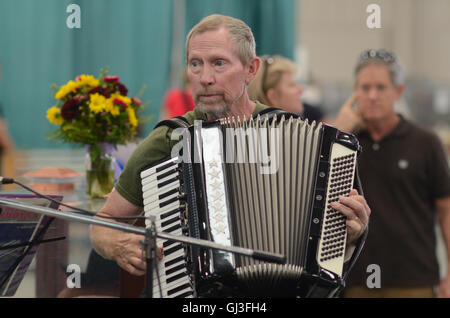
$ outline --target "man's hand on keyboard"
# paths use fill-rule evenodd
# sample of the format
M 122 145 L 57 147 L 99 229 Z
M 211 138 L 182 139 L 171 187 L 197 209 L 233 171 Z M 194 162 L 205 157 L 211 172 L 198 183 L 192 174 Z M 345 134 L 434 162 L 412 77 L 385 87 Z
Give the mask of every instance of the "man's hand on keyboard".
M 142 245 L 140 242 L 144 240 L 144 236 L 135 234 L 125 233 L 121 232 L 118 236 L 113 253 L 113 257 L 120 267 L 128 272 L 133 275 L 140 276 L 144 275 L 146 271 L 146 263 L 143 257 Z
M 119 266 L 125 270 L 133 275 L 140 276 L 144 275 L 146 272 L 146 263 L 145 256 L 141 242 L 144 240 L 144 236 L 127 233 L 120 233 L 118 237 L 117 241 L 115 245 L 113 258 L 115 259 Z M 156 253 L 158 260 L 161 260 L 163 256 L 163 250 L 161 247 L 157 247 Z

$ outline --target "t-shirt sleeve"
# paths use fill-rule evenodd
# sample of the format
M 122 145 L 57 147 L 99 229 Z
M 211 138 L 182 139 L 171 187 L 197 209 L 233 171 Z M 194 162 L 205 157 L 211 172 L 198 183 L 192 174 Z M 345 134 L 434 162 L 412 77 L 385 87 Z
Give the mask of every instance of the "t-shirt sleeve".
M 143 206 L 142 190 L 140 174 L 145 167 L 170 155 L 170 129 L 165 126 L 161 126 L 151 132 L 137 147 L 126 164 L 124 169 L 115 185 L 115 188 L 119 193 L 123 197 L 131 203 L 138 206 Z
M 428 163 L 431 179 L 431 183 L 430 185 L 433 192 L 433 197 L 437 199 L 445 197 L 450 196 L 450 177 L 449 166 L 445 152 L 442 144 L 440 140 L 437 136 L 433 134 L 429 144 L 430 148 L 430 162 Z

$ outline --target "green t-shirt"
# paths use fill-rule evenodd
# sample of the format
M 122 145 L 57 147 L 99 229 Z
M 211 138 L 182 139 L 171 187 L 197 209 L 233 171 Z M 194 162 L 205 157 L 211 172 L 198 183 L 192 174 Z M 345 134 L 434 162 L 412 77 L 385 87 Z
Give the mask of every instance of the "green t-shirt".
M 138 146 L 131 156 L 126 165 L 115 186 L 120 195 L 133 204 L 139 206 L 143 206 L 142 190 L 140 173 L 145 167 L 170 155 L 172 148 L 179 140 L 171 140 L 172 129 L 167 126 L 160 126 L 152 131 Z M 184 116 L 191 125 L 197 120 L 206 120 L 206 115 L 196 108 L 193 111 L 187 112 Z M 256 101 L 256 106 L 252 115 L 255 116 L 268 107 Z

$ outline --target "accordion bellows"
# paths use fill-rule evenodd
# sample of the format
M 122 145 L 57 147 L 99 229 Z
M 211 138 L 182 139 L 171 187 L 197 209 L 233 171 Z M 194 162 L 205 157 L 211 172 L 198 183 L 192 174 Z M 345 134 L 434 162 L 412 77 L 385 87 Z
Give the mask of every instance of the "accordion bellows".
M 280 121 L 274 120 L 270 123 L 267 118 L 238 122 L 232 122 L 224 125 L 233 136 L 227 136 L 226 158 L 230 158 L 230 152 L 234 154 L 230 164 L 226 164 L 227 174 L 229 178 L 230 203 L 234 221 L 236 225 L 232 233 L 233 243 L 239 246 L 282 254 L 287 257 L 287 265 L 271 264 L 270 269 L 250 265 L 262 263 L 247 257 L 236 256 L 241 269 L 237 273 L 247 273 L 241 277 L 247 281 L 251 271 L 253 276 L 259 275 L 261 280 L 278 276 L 300 274 L 305 264 L 313 195 L 315 191 L 315 175 L 321 147 L 322 124 L 309 123 L 292 117 L 286 120 L 283 116 Z M 336 173 L 332 175 L 328 207 L 324 224 L 325 230 L 319 262 L 326 263 L 335 272 L 341 275 L 346 238 L 346 219 L 339 213 L 331 209 L 330 202 L 337 200 L 339 196 L 348 194 L 353 184 L 354 151 L 342 155 L 342 150 L 334 156 L 340 158 L 348 156 L 345 167 L 335 167 Z M 256 287 L 253 281 L 248 286 Z

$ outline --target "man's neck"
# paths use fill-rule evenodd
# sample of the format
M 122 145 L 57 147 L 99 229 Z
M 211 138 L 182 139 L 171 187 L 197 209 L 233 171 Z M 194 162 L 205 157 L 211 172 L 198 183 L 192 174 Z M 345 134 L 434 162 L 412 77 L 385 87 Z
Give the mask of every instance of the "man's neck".
M 400 120 L 400 116 L 398 114 L 394 113 L 392 115 L 385 118 L 381 120 L 373 121 L 366 121 L 366 126 L 369 133 L 374 141 L 379 141 L 393 131 L 398 124 Z

